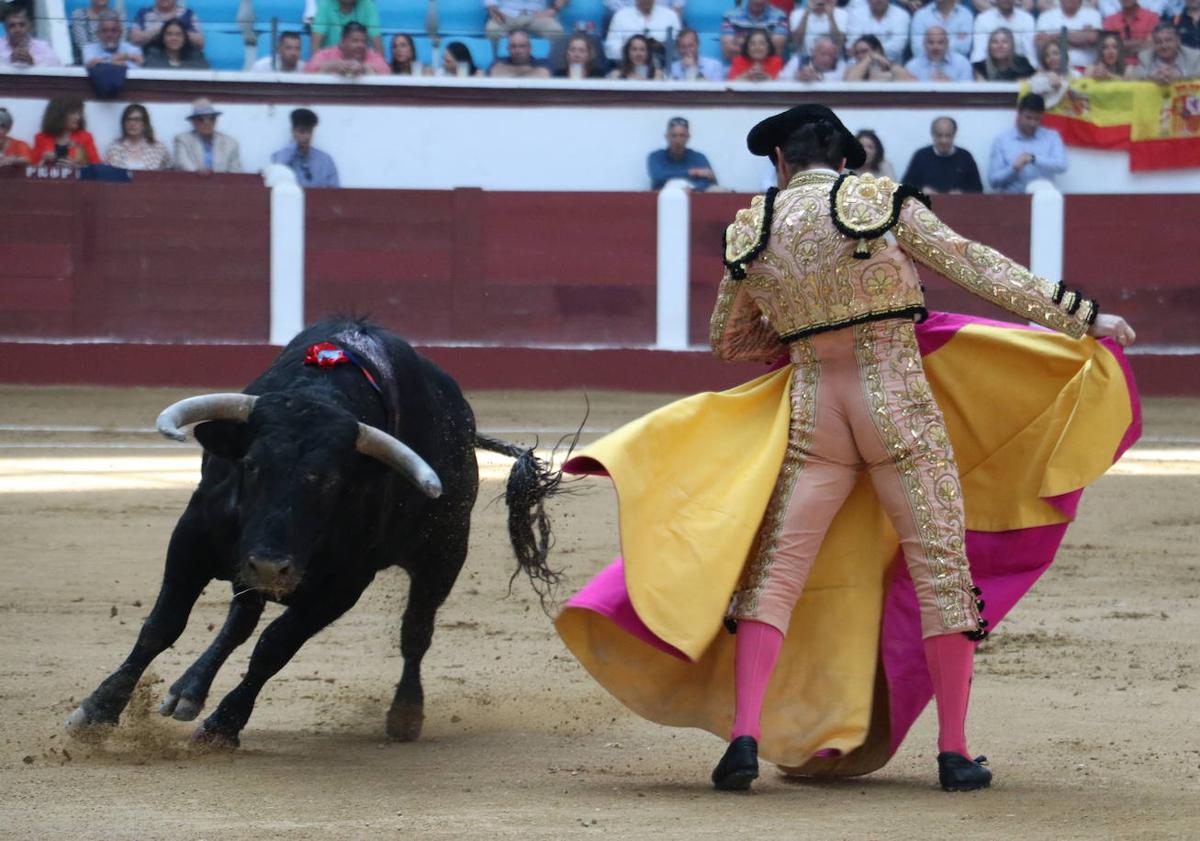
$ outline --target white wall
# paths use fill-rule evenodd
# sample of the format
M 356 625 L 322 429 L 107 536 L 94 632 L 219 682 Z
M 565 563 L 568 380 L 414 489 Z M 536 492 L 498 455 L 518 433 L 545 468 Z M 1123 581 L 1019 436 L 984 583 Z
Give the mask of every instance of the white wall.
M 439 189 L 466 186 L 513 190 L 637 190 L 649 187 L 644 165 L 647 153 L 663 146 L 666 119 L 679 114 L 691 120 L 692 146 L 708 155 L 723 185 L 742 191 L 759 191 L 764 165 L 745 151 L 744 138 L 749 127 L 778 108 L 710 106 L 448 107 L 333 105 L 310 103 L 321 119 L 315 144 L 335 157 L 344 186 Z M 1007 109 L 839 108 L 839 114 L 851 129 L 874 128 L 882 138 L 890 160 L 900 176 L 914 150 L 929 143 L 928 126 L 934 117 L 948 113 L 960 123 L 959 144 L 973 153 L 985 180 L 991 138 L 1011 125 L 1015 114 Z M 1128 171 L 1128 153 L 1068 148 L 1069 170 L 1057 183 L 1065 193 L 1200 192 L 1200 169 L 1134 175 Z M 242 145 L 242 162 L 251 172 L 268 165 L 270 153 L 289 141 L 288 113 L 300 104 L 236 104 L 215 102 L 224 113 L 218 129 L 236 137 Z M 87 104 L 88 125 L 102 151 L 115 136 L 122 102 L 93 102 Z M 14 136 L 29 141 L 37 130 L 45 101 L 0 96 L 15 118 Z M 150 103 L 154 129 L 164 142 L 185 129 L 189 103 Z M 196 80 L 250 79 L 264 81 L 274 77 L 254 74 L 198 73 Z M 776 90 L 795 89 L 797 103 L 820 98 L 818 88 L 777 84 Z M 407 84 L 456 84 L 509 87 L 501 82 L 450 80 L 416 80 Z M 182 72 L 140 71 L 141 75 L 182 80 L 194 75 Z M 406 85 L 398 79 L 359 81 L 364 86 Z M 661 83 L 616 83 L 625 91 L 640 85 L 662 91 Z M 566 82 L 530 82 L 527 87 L 568 87 Z M 707 85 L 679 83 L 673 89 L 712 90 Z M 305 77 L 304 82 L 337 84 L 327 77 Z M 79 70 L 61 70 L 62 75 L 77 75 Z M 591 82 L 591 89 L 611 83 Z M 969 89 L 979 86 L 944 86 Z

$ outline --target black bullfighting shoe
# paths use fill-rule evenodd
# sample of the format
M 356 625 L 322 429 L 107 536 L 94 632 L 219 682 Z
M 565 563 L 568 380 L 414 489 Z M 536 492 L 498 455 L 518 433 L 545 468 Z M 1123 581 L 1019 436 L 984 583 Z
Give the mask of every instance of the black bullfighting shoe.
M 711 778 L 714 786 L 717 790 L 736 791 L 748 790 L 753 780 L 758 777 L 757 742 L 752 736 L 747 735 L 738 737 L 731 741 L 725 753 L 712 773 Z
M 978 790 L 989 786 L 993 776 L 991 771 L 983 765 L 988 761 L 983 755 L 972 760 L 953 752 L 940 752 L 937 757 L 939 782 L 942 789 L 949 792 Z

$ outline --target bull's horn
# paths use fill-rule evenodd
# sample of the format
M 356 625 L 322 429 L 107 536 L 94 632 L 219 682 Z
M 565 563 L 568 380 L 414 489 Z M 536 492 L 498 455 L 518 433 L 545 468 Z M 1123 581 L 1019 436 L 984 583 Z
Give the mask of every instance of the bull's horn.
M 427 497 L 436 498 L 442 494 L 442 485 L 436 473 L 424 460 L 405 444 L 377 428 L 359 422 L 359 432 L 356 445 L 358 452 L 376 459 L 410 479 Z
M 187 440 L 182 427 L 199 422 L 213 420 L 228 420 L 246 423 L 258 397 L 240 393 L 219 393 L 191 397 L 177 402 L 162 411 L 156 420 L 156 428 L 162 435 L 180 441 Z

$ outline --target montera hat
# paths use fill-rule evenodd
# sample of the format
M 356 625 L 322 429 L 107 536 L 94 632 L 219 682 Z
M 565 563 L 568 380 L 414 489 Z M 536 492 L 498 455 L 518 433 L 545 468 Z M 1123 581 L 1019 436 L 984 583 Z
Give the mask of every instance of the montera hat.
M 763 120 L 751 129 L 747 137 L 747 147 L 752 154 L 769 157 L 772 163 L 776 163 L 775 148 L 784 146 L 792 133 L 804 125 L 825 121 L 832 125 L 841 138 L 843 154 L 848 168 L 856 169 L 866 162 L 866 153 L 861 144 L 845 126 L 832 110 L 820 104 L 804 104 Z
M 203 117 L 215 117 L 223 113 L 215 109 L 210 101 L 206 98 L 197 98 L 192 105 L 192 112 L 187 116 L 187 120 L 191 120 Z

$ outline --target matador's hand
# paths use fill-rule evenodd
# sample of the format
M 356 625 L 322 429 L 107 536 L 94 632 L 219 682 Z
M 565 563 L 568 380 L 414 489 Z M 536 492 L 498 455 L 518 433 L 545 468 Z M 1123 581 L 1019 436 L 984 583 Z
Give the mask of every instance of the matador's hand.
M 1124 318 L 1116 315 L 1102 313 L 1097 317 L 1095 322 L 1089 327 L 1088 335 L 1098 338 L 1110 337 L 1123 347 L 1131 346 L 1136 339 L 1136 333 Z

